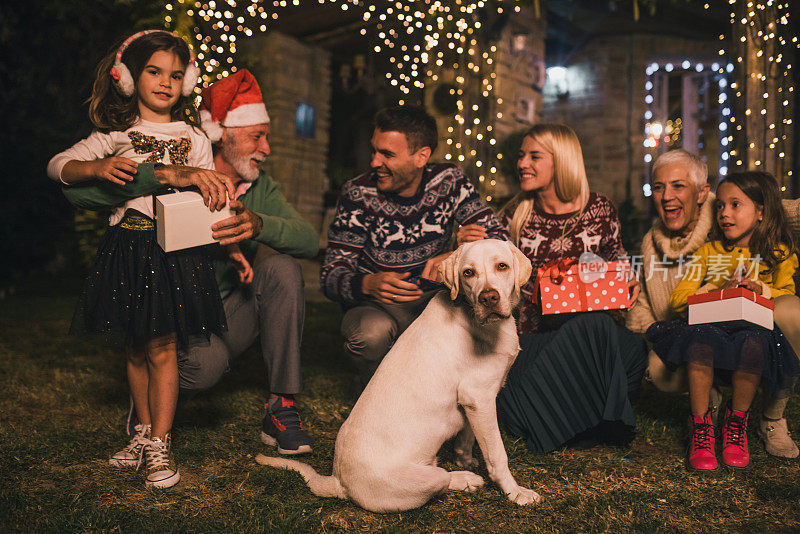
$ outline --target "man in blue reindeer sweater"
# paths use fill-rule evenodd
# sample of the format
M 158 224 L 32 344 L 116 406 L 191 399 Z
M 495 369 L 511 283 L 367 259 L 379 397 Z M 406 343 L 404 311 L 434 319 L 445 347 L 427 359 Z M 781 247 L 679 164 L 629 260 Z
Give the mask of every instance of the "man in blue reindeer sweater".
M 417 106 L 398 106 L 382 110 L 376 115 L 372 146 L 371 171 L 345 183 L 338 203 L 336 216 L 329 229 L 327 253 L 321 271 L 322 289 L 329 298 L 342 303 L 346 310 L 341 328 L 345 341 L 345 351 L 359 369 L 362 385 L 366 385 L 380 362 L 397 338 L 422 311 L 436 290 L 426 290 L 420 279 L 438 279 L 438 266 L 450 253 L 449 246 L 454 225 L 481 224 L 490 238 L 507 239 L 507 232 L 460 169 L 450 164 L 432 164 L 428 161 L 437 145 L 438 135 L 435 119 Z

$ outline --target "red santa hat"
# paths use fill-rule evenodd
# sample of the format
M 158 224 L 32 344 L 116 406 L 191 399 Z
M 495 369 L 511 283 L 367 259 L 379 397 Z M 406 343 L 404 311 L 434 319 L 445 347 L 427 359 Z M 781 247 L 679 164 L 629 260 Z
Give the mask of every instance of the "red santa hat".
M 251 73 L 244 68 L 201 90 L 202 100 L 199 110 L 202 128 L 213 142 L 220 140 L 223 132 L 222 127 L 241 127 L 269 123 L 270 121 L 257 81 Z

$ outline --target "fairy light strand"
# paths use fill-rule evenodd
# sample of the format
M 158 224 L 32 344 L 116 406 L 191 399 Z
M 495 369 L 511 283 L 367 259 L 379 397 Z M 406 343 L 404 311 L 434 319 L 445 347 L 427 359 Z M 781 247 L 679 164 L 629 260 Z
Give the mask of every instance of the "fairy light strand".
M 784 192 L 793 181 L 793 173 L 790 163 L 794 92 L 791 58 L 798 49 L 798 37 L 792 34 L 790 23 L 792 14 L 789 0 L 729 1 L 731 32 L 728 42 L 730 56 L 736 67 L 729 90 L 738 116 L 731 123 L 731 162 L 737 168 L 769 171 L 775 175 Z M 724 36 L 720 36 L 721 45 L 720 54 L 724 51 Z
M 657 152 L 656 147 L 668 134 L 662 117 L 655 117 L 656 105 L 653 92 L 657 72 L 669 68 L 698 69 L 712 69 L 718 90 L 719 116 L 719 154 L 718 171 L 720 177 L 736 170 L 752 169 L 769 171 L 775 175 L 784 191 L 792 184 L 793 174 L 790 164 L 790 158 L 794 92 L 791 58 L 798 47 L 798 37 L 790 32 L 790 1 L 763 0 L 759 2 L 729 0 L 730 35 L 719 34 L 718 64 L 697 63 L 687 59 L 676 65 L 668 63 L 652 63 L 647 68 L 645 125 L 644 162 L 649 166 Z M 650 196 L 649 184 L 644 184 L 644 195 Z M 710 4 L 706 3 L 703 8 L 710 9 Z
M 497 109 L 502 100 L 494 96 L 497 74 L 495 61 L 496 45 L 482 38 L 482 12 L 494 8 L 501 15 L 506 8 L 519 13 L 521 0 L 388 0 L 384 2 L 369 2 L 362 0 L 174 0 L 167 4 L 164 24 L 167 29 L 175 29 L 178 7 L 193 21 L 190 30 L 195 41 L 203 88 L 237 70 L 236 56 L 239 42 L 256 34 L 268 31 L 284 9 L 307 4 L 335 4 L 345 11 L 352 9 L 359 10 L 363 23 L 360 34 L 370 38 L 372 52 L 387 59 L 386 83 L 399 92 L 398 103 L 418 100 L 425 86 L 451 76 L 457 89 L 457 110 L 447 128 L 445 159 L 474 170 L 479 182 L 478 186 L 487 201 L 492 201 L 498 176 L 497 145 L 494 124 L 503 116 Z M 464 89 L 474 83 L 480 86 L 478 93 Z

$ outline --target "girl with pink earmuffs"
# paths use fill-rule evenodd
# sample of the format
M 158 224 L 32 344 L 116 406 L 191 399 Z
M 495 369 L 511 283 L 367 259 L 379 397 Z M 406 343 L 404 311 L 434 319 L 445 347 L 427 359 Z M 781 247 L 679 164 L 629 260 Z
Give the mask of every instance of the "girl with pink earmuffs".
M 177 350 L 198 342 L 207 342 L 211 334 L 220 335 L 227 327 L 211 261 L 200 247 L 165 253 L 157 243 L 153 220 L 153 197 L 149 195 L 132 199 L 112 211 L 109 226 L 88 277 L 72 324 L 71 333 L 99 334 L 111 341 L 120 341 L 126 352 L 128 381 L 139 424 L 129 444 L 110 458 L 111 465 L 123 467 L 146 465 L 146 487 L 173 487 L 181 478 L 172 453 L 170 434 L 178 396 Z M 48 166 L 48 175 L 68 186 L 88 180 L 105 180 L 120 185 L 128 183 L 136 173 L 138 163 L 151 162 L 213 169 L 212 145 L 201 129 L 192 95 L 199 73 L 187 42 L 173 33 L 150 29 L 131 36 L 99 63 L 88 110 L 96 131 L 67 150 L 53 157 Z M 252 278 L 252 270 L 236 246 L 228 249 L 244 283 Z

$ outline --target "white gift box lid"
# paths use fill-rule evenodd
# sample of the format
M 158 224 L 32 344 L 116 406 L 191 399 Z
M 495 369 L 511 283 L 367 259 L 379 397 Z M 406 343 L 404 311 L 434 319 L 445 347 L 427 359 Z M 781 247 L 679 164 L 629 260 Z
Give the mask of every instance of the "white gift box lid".
M 211 225 L 233 215 L 227 205 L 220 211 L 212 211 L 204 204 L 202 195 L 194 191 L 182 191 L 174 193 L 156 196 L 155 209 L 157 241 L 165 252 L 184 249 L 216 242 L 212 236 Z

